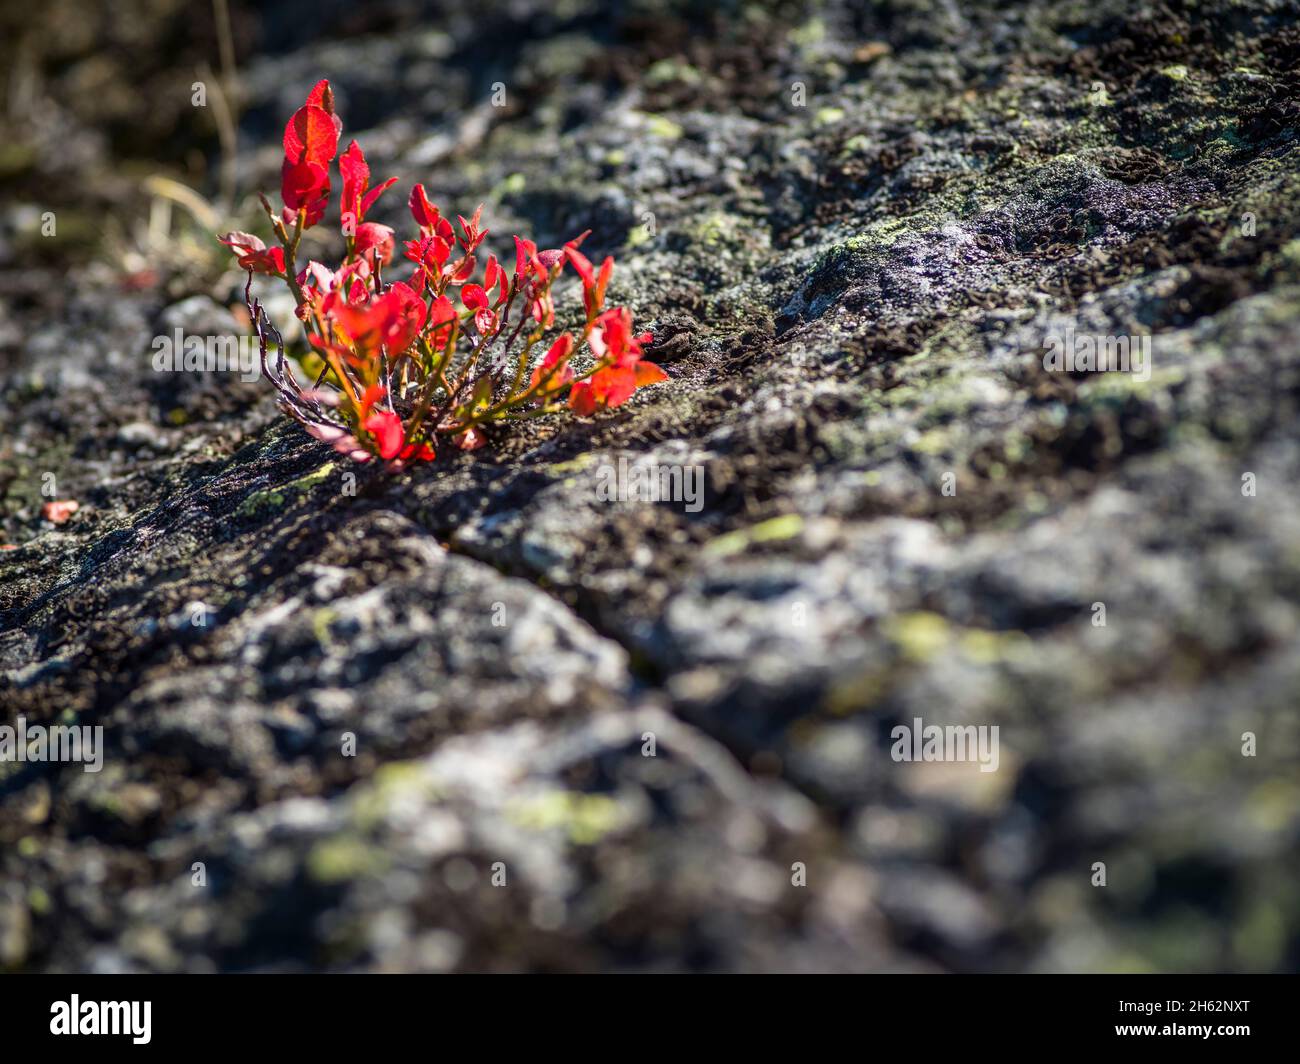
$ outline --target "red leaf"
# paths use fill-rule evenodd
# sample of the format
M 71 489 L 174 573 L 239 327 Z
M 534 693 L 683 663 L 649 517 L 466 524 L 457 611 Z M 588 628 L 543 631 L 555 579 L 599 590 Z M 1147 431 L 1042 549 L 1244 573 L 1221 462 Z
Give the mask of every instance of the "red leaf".
M 537 245 L 531 241 L 515 236 L 514 239 L 516 247 L 516 277 L 526 275 L 530 266 L 537 260 Z
M 607 287 L 612 275 L 614 264 L 613 256 L 607 256 L 603 262 L 596 283 L 596 299 L 597 307 L 603 305 Z
M 669 379 L 665 371 L 656 364 L 640 360 L 635 367 L 635 383 L 639 387 L 661 382 Z
M 354 228 L 363 221 L 363 213 L 360 208 L 361 198 L 369 184 L 369 169 L 362 150 L 354 139 L 348 147 L 339 157 L 338 163 L 342 186 L 341 201 L 341 216 L 346 226 L 349 214 Z
M 393 177 L 386 180 L 374 188 L 369 190 L 362 198 L 360 203 L 359 216 L 363 218 L 380 195 L 397 181 L 397 177 Z
M 505 273 L 498 263 L 495 255 L 490 255 L 485 267 L 484 282 L 484 288 L 489 294 L 495 285 L 500 287 L 495 303 L 499 305 L 506 300 L 507 283 Z
M 460 242 L 467 253 L 475 251 L 488 234 L 488 230 L 481 229 L 480 224 L 483 205 L 479 204 L 472 219 L 468 220 L 461 216 L 457 216 L 465 236 Z
M 308 162 L 324 166 L 336 156 L 341 123 L 336 124 L 336 119 L 321 107 L 309 104 L 299 109 L 286 125 L 284 137 L 284 148 L 286 160 L 293 163 Z
M 570 407 L 574 414 L 581 417 L 588 417 L 594 415 L 596 408 L 596 401 L 590 381 L 582 381 L 572 387 L 569 400 Z
M 330 113 L 333 113 L 333 96 L 328 79 L 321 79 L 314 85 L 305 102 L 308 105 L 318 106 Z
M 450 339 L 453 326 L 448 324 L 455 321 L 458 315 L 454 304 L 449 298 L 444 295 L 436 299 L 429 311 L 428 320 L 430 328 L 430 339 L 434 348 L 440 351 L 446 347 Z
M 476 428 L 471 428 L 466 431 L 454 437 L 453 441 L 456 447 L 465 451 L 473 451 L 487 444 L 487 438 Z
M 450 254 L 450 248 L 448 244 L 434 236 L 428 236 L 416 241 L 405 241 L 407 251 L 406 258 L 423 266 L 436 274 L 446 262 Z
M 260 252 L 240 257 L 238 265 L 253 272 L 276 276 L 283 276 L 286 270 L 283 248 L 276 247 Z
M 377 250 L 381 264 L 387 265 L 392 259 L 394 248 L 394 236 L 392 228 L 376 223 L 367 222 L 358 226 L 355 235 L 355 248 L 358 254 L 364 255 L 373 249 Z
M 358 409 L 358 418 L 363 422 L 367 420 L 374 406 L 386 397 L 386 387 L 382 384 L 376 383 L 365 389 L 360 398 Z
M 232 231 L 226 234 L 217 236 L 219 242 L 233 249 L 239 254 L 247 254 L 251 252 L 260 251 L 265 248 L 265 243 L 255 235 L 240 231 Z
M 466 257 L 452 275 L 451 280 L 453 284 L 461 284 L 468 280 L 473 274 L 475 266 L 475 257 L 471 255 Z
M 283 249 L 278 247 L 267 249 L 262 241 L 256 236 L 238 231 L 233 231 L 223 236 L 218 237 L 219 242 L 231 248 L 238 257 L 238 263 L 242 268 L 253 272 L 274 275 L 282 275 L 285 269 Z
M 328 113 L 331 117 L 337 132 L 341 134 L 342 128 L 342 121 L 336 113 L 334 101 L 334 95 L 327 79 L 320 79 L 308 95 L 305 104 L 311 106 L 318 106 Z
M 539 391 L 540 395 L 547 396 L 559 390 L 573 378 L 573 371 L 566 365 L 575 347 L 574 337 L 566 331 L 554 342 L 541 363 L 533 373 L 530 384 L 536 388 L 545 380 Z
M 614 367 L 597 372 L 591 380 L 597 403 L 602 406 L 611 409 L 620 405 L 632 396 L 636 386 L 636 376 L 633 368 Z
M 544 368 L 549 368 L 567 361 L 571 355 L 575 346 L 574 337 L 568 332 L 564 332 L 552 345 L 545 356 L 542 364 Z
M 396 414 L 390 411 L 381 411 L 368 416 L 363 423 L 363 428 L 375 436 L 380 455 L 385 460 L 390 460 L 396 457 L 402 449 L 404 438 L 404 431 L 400 420 Z
M 591 262 L 580 252 L 574 247 L 566 245 L 564 251 L 565 255 L 578 274 L 585 289 L 591 289 L 595 283 L 595 273 Z
M 61 525 L 67 522 L 79 508 L 79 503 L 75 500 L 53 500 L 44 504 L 42 508 L 42 516 L 47 520 L 56 525 Z
M 408 206 L 417 224 L 422 227 L 435 226 L 439 218 L 439 209 L 429 201 L 422 184 L 413 185 L 408 201 Z
M 384 339 L 390 357 L 394 357 L 409 348 L 423 328 L 427 317 L 427 308 L 423 299 L 404 283 L 396 281 L 377 302 L 387 304 L 388 321 Z
M 307 209 L 306 226 L 316 225 L 323 216 L 328 203 L 330 184 L 329 174 L 326 165 L 305 161 L 293 164 L 286 158 L 282 167 L 282 197 L 288 211 L 294 214 L 303 207 Z

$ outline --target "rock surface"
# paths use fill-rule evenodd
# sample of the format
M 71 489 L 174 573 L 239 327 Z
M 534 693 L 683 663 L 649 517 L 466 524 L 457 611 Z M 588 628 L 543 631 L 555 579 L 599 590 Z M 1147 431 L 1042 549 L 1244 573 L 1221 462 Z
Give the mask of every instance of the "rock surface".
M 1294 7 L 1260 0 L 1200 3 L 761 5 L 543 3 L 417 5 L 393 1 L 306 20 L 295 2 L 239 16 L 242 188 L 276 188 L 277 125 L 322 75 L 377 173 L 426 182 L 444 208 L 466 212 L 485 197 L 494 239 L 517 229 L 549 247 L 590 226 L 592 249 L 618 257 L 611 298 L 631 305 L 673 381 L 588 424 L 549 418 L 400 476 L 347 465 L 275 412 L 267 387 L 226 374 L 154 372 L 155 335 L 233 333 L 240 278 L 184 217 L 156 282 L 124 283 L 150 263 L 131 242 L 85 253 L 74 219 L 121 196 L 120 158 L 178 151 L 125 122 L 117 70 L 95 65 L 92 39 L 30 60 L 50 81 L 0 175 L 23 192 L 1 226 L 0 540 L 18 547 L 0 555 L 0 720 L 103 726 L 104 766 L 0 763 L 0 968 L 15 970 L 1279 970 L 1300 964 L 1300 496 L 1300 141 L 1300 27 Z M 998 768 L 892 760 L 891 728 L 912 722 L 999 727 Z M 1047 372 L 1045 346 L 1066 332 L 1152 338 L 1151 376 Z M 701 470 L 699 502 L 603 501 L 600 484 L 623 459 L 629 468 Z M 184 31 L 185 5 L 155 2 L 131 46 L 149 55 Z M 184 50 L 138 69 L 167 101 L 193 81 Z M 66 196 L 69 236 L 52 254 L 29 235 L 48 197 Z M 81 509 L 64 525 L 42 521 L 44 474 Z M 403 225 L 399 195 L 376 218 Z M 79 166 L 114 174 L 82 188 Z

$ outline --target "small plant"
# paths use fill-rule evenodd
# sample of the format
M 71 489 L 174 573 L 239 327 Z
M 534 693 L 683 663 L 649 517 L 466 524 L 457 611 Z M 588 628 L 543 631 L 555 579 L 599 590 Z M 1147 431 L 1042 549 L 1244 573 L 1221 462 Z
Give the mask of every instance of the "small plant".
M 477 256 L 488 231 L 481 227 L 481 204 L 471 219 L 458 216 L 460 235 L 416 183 L 408 203 L 419 233 L 403 245 L 414 270 L 406 281 L 384 282 L 383 273 L 395 256 L 393 229 L 365 218 L 394 177 L 371 188 L 369 167 L 355 140 L 337 159 L 341 184 L 340 221 L 346 252 L 337 270 L 311 260 L 300 270 L 296 261 L 304 231 L 322 222 L 331 198 L 330 165 L 337 156 L 341 127 L 328 81 L 321 80 L 285 127 L 280 213 L 261 197 L 279 246 L 268 247 L 256 236 L 236 231 L 220 237 L 248 273 L 244 297 L 260 347 L 262 371 L 278 390 L 280 405 L 312 434 L 359 462 L 377 458 L 392 465 L 435 458 L 435 439 L 441 435 L 465 450 L 484 445 L 483 426 L 568 410 L 583 418 L 624 403 L 638 387 L 668 379 L 662 369 L 642 357 L 649 334 L 635 334 L 629 309 L 603 305 L 614 262 L 608 256 L 597 269 L 578 249 L 589 231 L 556 249 L 539 251 L 533 242 L 516 236 L 513 275 L 490 253 L 476 282 Z M 286 359 L 282 336 L 251 292 L 254 273 L 281 278 L 291 290 L 309 343 L 324 363 L 315 381 L 303 388 Z M 586 319 L 580 337 L 566 330 L 547 343 L 555 322 L 552 288 L 567 263 L 580 278 Z M 591 363 L 580 370 L 571 365 L 585 344 Z M 267 355 L 272 338 L 278 351 L 274 361 Z

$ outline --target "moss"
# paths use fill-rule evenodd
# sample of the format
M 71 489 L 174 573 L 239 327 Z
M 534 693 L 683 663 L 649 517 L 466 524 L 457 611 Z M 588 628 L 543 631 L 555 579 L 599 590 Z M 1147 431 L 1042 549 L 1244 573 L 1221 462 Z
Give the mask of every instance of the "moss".
M 384 851 L 355 836 L 340 836 L 317 843 L 309 853 L 306 864 L 309 876 L 317 882 L 327 884 L 340 883 L 370 875 L 378 875 L 388 869 L 390 862 Z
M 21 176 L 34 168 L 38 160 L 36 147 L 7 138 L 0 146 L 0 179 L 12 179 Z
M 1232 934 L 1232 949 L 1242 970 L 1265 971 L 1277 968 L 1282 961 L 1286 949 L 1287 931 L 1286 921 L 1278 907 L 1265 901 L 1258 901 L 1250 908 L 1245 918 L 1238 923 Z
M 723 211 L 711 211 L 700 216 L 695 222 L 685 229 L 686 235 L 694 242 L 708 248 L 724 248 L 730 251 L 743 251 L 752 247 L 759 234 L 755 233 L 752 224 L 740 216 Z
M 929 611 L 913 611 L 887 619 L 882 626 L 887 638 L 896 644 L 905 658 L 914 662 L 925 662 L 947 648 L 953 636 L 953 629 L 945 617 Z
M 863 232 L 824 252 L 823 257 L 839 249 L 859 254 L 893 245 L 900 237 L 913 233 L 920 233 L 937 227 L 950 220 L 954 214 L 963 213 L 961 198 L 955 189 L 949 196 L 934 197 L 926 208 L 911 214 L 886 217 L 870 223 Z
M 952 448 L 952 440 L 951 433 L 943 428 L 934 428 L 925 432 L 912 444 L 910 449 L 914 452 L 935 457 L 949 454 Z
M 680 125 L 661 115 L 646 112 L 643 116 L 646 128 L 652 135 L 667 140 L 679 140 L 685 133 Z
M 572 842 L 578 845 L 592 845 L 627 822 L 627 815 L 616 800 L 605 795 L 559 790 L 551 790 L 539 796 L 516 801 L 506 807 L 506 816 L 521 827 L 534 831 L 564 830 Z
M 751 541 L 758 543 L 783 540 L 793 538 L 802 532 L 804 525 L 803 518 L 796 514 L 788 514 L 765 521 L 753 527 L 750 531 Z
M 324 482 L 335 469 L 335 462 L 328 462 L 318 469 L 286 485 L 283 490 L 288 491 L 295 491 L 301 494 L 307 492 L 317 485 Z
M 1257 830 L 1274 833 L 1284 832 L 1292 820 L 1295 810 L 1300 807 L 1300 789 L 1289 781 L 1271 780 L 1258 785 L 1248 796 L 1246 812 L 1251 823 Z
M 870 137 L 862 134 L 857 134 L 845 141 L 839 154 L 839 160 L 843 161 L 853 156 L 866 152 L 870 147 L 872 142 Z
M 278 508 L 284 504 L 285 500 L 284 494 L 276 490 L 267 489 L 253 492 L 243 500 L 236 512 L 241 517 L 253 516 L 262 510 L 270 508 Z
M 1085 380 L 1079 385 L 1078 394 L 1080 403 L 1086 406 L 1094 404 L 1104 405 L 1133 396 L 1140 397 L 1153 397 L 1169 390 L 1187 379 L 1188 373 L 1186 368 L 1179 366 L 1169 366 L 1153 370 L 1148 380 L 1143 381 L 1132 373 L 1116 372 L 1100 372 Z
M 278 488 L 255 491 L 245 498 L 235 513 L 245 518 L 265 509 L 275 509 L 284 505 L 290 493 L 298 495 L 306 494 L 313 488 L 326 480 L 335 468 L 335 462 L 329 462 L 317 469 Z
M 507 176 L 499 185 L 496 190 L 496 198 L 500 199 L 511 196 L 518 196 L 525 192 L 527 185 L 526 176 L 522 173 L 516 172 Z
M 798 48 L 804 48 L 818 44 L 824 41 L 826 37 L 826 25 L 820 17 L 813 17 L 800 26 L 789 32 L 789 40 Z
M 74 463 L 72 443 L 64 442 L 51 442 L 32 457 L 22 460 L 13 471 L 13 475 L 4 485 L 3 507 L 6 512 L 13 513 L 24 508 L 37 513 L 49 499 L 42 491 L 45 473 L 52 472 L 56 474 L 55 480 L 57 497 L 66 497 L 65 480 L 59 471 L 70 468 Z
M 827 690 L 822 699 L 821 708 L 825 712 L 838 717 L 848 716 L 869 709 L 883 700 L 894 685 L 894 669 L 885 667 L 873 667 L 837 680 Z
M 113 791 L 99 790 L 93 794 L 87 804 L 99 812 L 111 817 L 121 817 L 124 807 L 119 795 Z
M 700 71 L 690 64 L 676 57 L 669 57 L 655 62 L 647 69 L 644 78 L 647 85 L 658 86 L 676 83 L 687 85 L 696 85 L 702 82 L 703 77 Z
M 629 249 L 635 248 L 650 242 L 653 238 L 647 225 L 636 225 L 630 229 L 625 240 L 625 247 Z
M 792 538 L 801 534 L 804 526 L 803 518 L 797 514 L 787 514 L 764 521 L 747 529 L 741 529 L 716 537 L 705 546 L 706 553 L 714 557 L 725 557 L 741 552 L 752 544 L 779 541 Z
M 550 473 L 562 477 L 588 469 L 598 463 L 599 459 L 598 455 L 588 452 L 566 461 L 553 464 L 547 467 Z
M 1134 928 L 1136 942 L 1147 963 L 1160 971 L 1192 971 L 1205 962 L 1204 958 L 1215 955 L 1215 946 L 1222 932 L 1210 918 L 1189 908 L 1180 908 L 1151 927 Z
M 416 761 L 390 762 L 380 767 L 370 781 L 356 797 L 351 806 L 351 822 L 359 829 L 366 830 L 383 821 L 398 799 L 405 795 L 415 794 L 423 798 L 436 798 L 437 789 L 429 778 L 422 764 Z
M 1034 444 L 1027 435 L 1017 430 L 1010 430 L 1003 440 L 1003 453 L 1007 461 L 1013 465 L 1018 465 L 1024 462 L 1032 455 Z
M 329 647 L 332 642 L 330 634 L 330 627 L 339 616 L 336 610 L 329 607 L 325 607 L 312 612 L 311 619 L 312 630 L 317 643 L 324 647 Z
M 973 628 L 964 628 L 959 631 L 958 644 L 963 655 L 974 664 L 990 665 L 1002 662 L 1031 646 L 1032 642 L 1026 633 L 1015 631 L 1001 631 Z

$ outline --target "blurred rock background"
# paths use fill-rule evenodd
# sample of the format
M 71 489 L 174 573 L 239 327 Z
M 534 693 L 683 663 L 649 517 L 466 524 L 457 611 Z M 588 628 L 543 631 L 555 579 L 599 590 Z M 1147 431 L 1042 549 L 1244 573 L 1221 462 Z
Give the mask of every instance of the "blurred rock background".
M 0 563 L 0 719 L 104 726 L 106 767 L 0 763 L 0 967 L 10 970 L 1284 970 L 1300 961 L 1298 732 L 1300 269 L 1300 32 L 1294 7 L 1270 3 L 542 3 L 335 3 L 86 5 L 0 6 L 0 480 Z M 618 257 L 612 294 L 646 323 L 673 382 L 590 424 L 548 419 L 399 477 L 349 469 L 276 413 L 266 387 L 218 374 L 154 374 L 153 336 L 239 332 L 242 279 L 211 231 L 256 226 L 255 192 L 276 192 L 283 121 L 322 76 L 378 177 L 400 176 L 375 218 L 405 229 L 405 190 L 422 180 L 445 211 L 469 214 L 481 199 L 500 256 L 517 230 L 550 247 L 590 226 L 589 251 Z M 1045 373 L 1044 342 L 1062 330 L 1155 338 L 1152 379 Z M 914 720 L 1000 727 L 1000 768 L 892 762 L 890 730 Z M 601 469 L 618 462 L 705 467 L 705 505 L 599 501 Z M 81 508 L 59 527 L 41 519 L 45 473 Z

